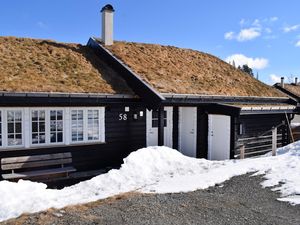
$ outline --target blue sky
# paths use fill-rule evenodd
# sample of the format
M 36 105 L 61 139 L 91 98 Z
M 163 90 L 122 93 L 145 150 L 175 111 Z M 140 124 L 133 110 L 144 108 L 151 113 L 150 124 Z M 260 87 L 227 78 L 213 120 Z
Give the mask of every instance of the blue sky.
M 228 61 L 234 60 L 236 64 L 248 63 L 259 75 L 259 79 L 270 84 L 277 80 L 281 75 L 289 78 L 300 75 L 300 17 L 299 13 L 300 1 L 294 0 L 229 0 L 225 1 L 215 0 L 206 1 L 192 0 L 181 1 L 177 0 L 153 0 L 149 1 L 133 0 L 114 0 L 108 1 L 90 0 L 0 0 L 0 36 L 10 36 L 44 38 L 65 42 L 75 42 L 85 44 L 90 36 L 100 36 L 101 31 L 100 10 L 105 4 L 110 3 L 115 7 L 115 39 L 120 40 L 162 44 L 194 49 L 210 53 Z

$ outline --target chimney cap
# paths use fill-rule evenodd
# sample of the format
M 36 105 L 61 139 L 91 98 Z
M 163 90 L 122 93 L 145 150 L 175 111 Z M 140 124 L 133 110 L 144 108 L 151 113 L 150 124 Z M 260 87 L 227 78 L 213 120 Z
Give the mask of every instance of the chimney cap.
M 108 4 L 104 6 L 101 10 L 101 12 L 106 11 L 114 12 L 115 11 L 112 5 L 110 4 Z

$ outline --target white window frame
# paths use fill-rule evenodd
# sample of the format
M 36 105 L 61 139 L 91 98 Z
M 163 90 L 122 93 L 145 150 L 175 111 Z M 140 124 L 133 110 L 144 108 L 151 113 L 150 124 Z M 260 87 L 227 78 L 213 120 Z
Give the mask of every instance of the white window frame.
M 45 108 L 30 108 L 29 111 L 29 118 L 30 123 L 29 136 L 29 145 L 33 147 L 38 146 L 40 146 L 49 145 L 48 140 L 48 133 L 47 135 L 49 128 L 49 124 L 48 115 L 47 111 L 49 111 Z M 32 111 L 40 111 L 43 110 L 45 111 L 45 143 L 43 143 L 33 144 L 32 141 Z
M 14 149 L 18 150 L 24 149 L 44 147 L 64 146 L 69 145 L 78 145 L 94 143 L 105 143 L 105 106 L 100 106 L 98 107 L 6 107 L 0 108 L 0 112 L 2 117 L 0 126 L 2 131 L 2 145 L 0 145 L 0 151 Z M 14 111 L 21 111 L 22 121 L 22 145 L 8 146 L 8 132 L 7 112 L 11 110 Z M 32 110 L 45 110 L 45 133 L 46 139 L 45 143 L 32 144 Z M 50 143 L 50 110 L 63 110 L 63 142 L 55 143 Z M 72 122 L 71 114 L 72 110 L 83 110 L 84 133 L 84 137 L 83 141 L 72 141 L 72 132 L 71 128 Z M 88 124 L 88 110 L 98 110 L 99 114 L 99 139 L 95 140 L 88 140 L 88 130 L 87 132 Z
M 69 133 L 70 143 L 73 144 L 92 143 L 101 143 L 105 142 L 105 107 L 70 107 L 70 114 L 69 112 L 70 118 L 69 125 L 70 135 Z M 71 116 L 72 114 L 72 110 L 83 110 L 83 141 L 72 141 L 72 120 Z M 99 116 L 99 125 L 98 129 L 99 135 L 99 139 L 95 140 L 88 140 L 88 110 L 98 110 Z
M 5 149 L 3 148 L 10 149 L 17 149 L 22 148 L 22 150 L 25 146 L 25 140 L 24 130 L 26 130 L 24 126 L 25 126 L 25 108 L 13 107 L 7 107 L 9 108 L 5 108 L 1 109 L 2 118 L 2 146 L 0 146 L 0 149 Z M 21 128 L 22 144 L 20 145 L 13 145 L 9 146 L 8 143 L 8 126 L 7 115 L 8 111 L 21 111 Z
M 70 143 L 72 144 L 76 144 L 85 143 L 86 137 L 85 138 L 86 134 L 86 113 L 85 108 L 82 107 L 78 108 L 80 107 L 76 108 L 78 107 L 74 108 L 76 107 L 72 108 L 74 107 L 70 108 L 70 114 L 69 112 L 70 118 L 70 122 L 69 120 L 70 125 L 70 129 L 69 127 L 70 133 L 69 135 L 70 139 Z M 77 111 L 82 110 L 83 112 L 83 140 L 81 141 L 73 141 L 72 138 L 72 111 L 75 110 Z
M 66 108 L 65 107 L 61 107 L 61 108 L 58 107 L 52 108 L 53 107 L 49 108 L 48 112 L 49 120 L 48 118 L 49 128 L 49 145 L 64 145 L 65 143 L 65 127 L 66 129 L 65 122 L 66 124 L 65 117 L 66 113 L 65 112 Z M 62 142 L 51 142 L 51 135 L 50 137 L 51 129 L 50 124 L 51 118 L 50 111 L 62 111 L 63 115 L 62 113 L 62 120 L 63 124 L 62 133 L 63 135 Z

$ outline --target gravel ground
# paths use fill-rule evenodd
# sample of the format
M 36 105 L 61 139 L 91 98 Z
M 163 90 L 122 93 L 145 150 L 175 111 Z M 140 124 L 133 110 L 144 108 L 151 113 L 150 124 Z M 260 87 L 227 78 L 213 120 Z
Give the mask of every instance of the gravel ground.
M 300 225 L 300 206 L 292 206 L 284 202 L 277 201 L 279 194 L 266 189 L 261 188 L 259 184 L 263 179 L 260 177 L 249 177 L 249 175 L 243 175 L 232 179 L 219 186 L 187 193 L 167 194 L 148 194 L 128 193 L 92 203 L 83 205 L 68 207 L 61 210 L 50 209 L 49 211 L 28 215 L 24 215 L 17 219 L 7 221 L 0 224 L 15 225 L 22 224 L 26 225 L 39 224 L 60 224 L 64 225 L 98 224 L 116 225 L 129 224 L 144 225 L 142 224 L 165 225 L 176 225 L 201 224 L 210 225 L 226 224 L 230 225 L 239 224 L 251 224 L 256 225 L 261 224 Z

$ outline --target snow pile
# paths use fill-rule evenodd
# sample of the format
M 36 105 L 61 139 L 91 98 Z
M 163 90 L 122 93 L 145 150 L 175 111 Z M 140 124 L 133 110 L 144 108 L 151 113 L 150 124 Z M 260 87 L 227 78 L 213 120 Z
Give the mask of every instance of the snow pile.
M 263 174 L 267 180 L 261 184 L 265 187 L 277 186 L 273 190 L 279 190 L 282 194 L 281 200 L 290 202 L 293 204 L 300 204 L 300 142 L 278 149 L 279 156 L 273 157 L 266 157 L 254 159 L 218 161 L 210 161 L 203 159 L 196 159 L 187 157 L 175 150 L 165 147 L 152 147 L 141 149 L 130 154 L 124 161 L 122 167 L 118 170 L 112 170 L 105 174 L 97 176 L 90 180 L 59 190 L 48 189 L 45 184 L 27 181 L 20 181 L 16 183 L 4 181 L 0 182 L 0 194 L 1 198 L 0 211 L 0 221 L 19 216 L 23 213 L 31 213 L 48 209 L 52 207 L 59 208 L 69 205 L 85 203 L 101 199 L 124 192 L 133 191 L 162 193 L 173 192 L 186 192 L 206 188 L 225 181 L 234 176 L 241 175 L 250 172 L 258 172 L 255 174 Z

